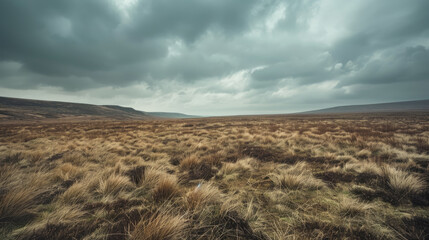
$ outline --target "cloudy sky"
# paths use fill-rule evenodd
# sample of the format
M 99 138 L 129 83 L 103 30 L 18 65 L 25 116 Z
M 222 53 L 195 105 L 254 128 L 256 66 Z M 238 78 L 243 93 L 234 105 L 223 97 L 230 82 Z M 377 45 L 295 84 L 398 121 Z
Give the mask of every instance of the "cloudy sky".
M 295 0 L 123 0 L 42 0 L 36 1 L 0 0 L 0 95 L 3 96 L 129 106 L 146 111 L 171 111 L 202 115 L 226 115 L 264 113 L 286 113 L 342 105 L 423 99 L 429 98 L 429 0 L 323 0 L 317 1 Z

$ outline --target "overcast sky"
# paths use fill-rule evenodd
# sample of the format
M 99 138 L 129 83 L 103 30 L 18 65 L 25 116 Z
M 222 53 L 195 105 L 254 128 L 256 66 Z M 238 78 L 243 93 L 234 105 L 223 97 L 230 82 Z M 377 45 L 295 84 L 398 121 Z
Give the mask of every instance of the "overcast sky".
M 283 1 L 269 0 L 42 0 L 35 1 L 19 0 L 0 0 L 0 95 L 3 96 L 129 106 L 144 111 L 169 111 L 203 115 L 225 115 L 267 113 L 286 113 L 342 105 L 423 99 L 429 99 L 429 0 L 326 0 L 316 1 L 294 0 Z

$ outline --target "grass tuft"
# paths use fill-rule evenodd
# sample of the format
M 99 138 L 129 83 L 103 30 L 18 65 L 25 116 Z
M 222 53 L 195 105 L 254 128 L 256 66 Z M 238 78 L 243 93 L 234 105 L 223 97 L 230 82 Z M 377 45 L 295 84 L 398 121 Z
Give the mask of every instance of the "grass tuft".
M 169 240 L 184 239 L 186 226 L 187 226 L 186 219 L 182 216 L 173 216 L 167 213 L 158 213 L 150 217 L 148 220 L 142 219 L 136 226 L 134 230 L 131 234 L 130 239 L 135 240 Z
M 180 192 L 178 184 L 176 178 L 170 175 L 163 175 L 158 181 L 158 182 L 153 191 L 153 197 L 155 201 L 163 201 L 168 200 L 179 195 Z

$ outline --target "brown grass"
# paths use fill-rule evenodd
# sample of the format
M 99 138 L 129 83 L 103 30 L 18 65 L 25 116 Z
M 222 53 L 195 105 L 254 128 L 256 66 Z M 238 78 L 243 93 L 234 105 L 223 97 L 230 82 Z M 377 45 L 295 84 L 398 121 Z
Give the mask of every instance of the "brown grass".
M 292 189 L 296 190 L 305 188 L 312 189 L 319 189 L 324 187 L 325 185 L 323 182 L 315 178 L 307 168 L 307 164 L 301 162 L 285 169 L 279 169 L 274 173 L 270 175 L 270 178 L 277 187 L 281 188 Z
M 99 192 L 107 196 L 107 195 L 111 195 L 115 196 L 116 195 L 124 189 L 131 187 L 131 183 L 129 179 L 129 178 L 119 175 L 110 175 L 107 179 L 103 179 L 99 181 Z
M 220 200 L 221 195 L 218 189 L 211 184 L 209 183 L 201 183 L 193 189 L 189 190 L 185 197 L 185 203 L 188 209 L 197 209 L 203 207 L 208 204 L 211 204 L 219 202 Z
M 167 213 L 157 213 L 149 218 L 148 220 L 142 220 L 136 225 L 135 229 L 131 234 L 130 239 L 137 240 L 158 240 L 162 239 L 169 240 L 183 239 L 185 235 L 184 231 L 186 227 L 186 219 L 182 216 L 173 216 Z
M 426 190 L 427 186 L 426 182 L 422 179 L 409 173 L 403 171 L 392 167 L 386 166 L 388 167 L 383 168 L 383 176 L 388 180 L 388 185 L 398 198 L 403 198 L 409 195 L 418 194 Z
M 428 237 L 429 209 L 428 177 L 429 173 L 429 156 L 427 152 L 429 117 L 426 113 L 409 113 L 399 115 L 386 113 L 319 116 L 243 116 L 237 117 L 172 120 L 83 122 L 17 123 L 0 126 L 0 239 L 229 239 L 424 239 Z
M 41 193 L 33 189 L 17 189 L 7 193 L 3 195 L 0 201 L 0 220 L 19 218 L 27 215 L 31 213 L 35 206 L 37 196 Z
M 189 170 L 193 168 L 196 168 L 199 164 L 200 166 L 200 159 L 195 155 L 191 155 L 184 158 L 184 159 L 180 161 L 180 165 L 181 169 L 185 170 Z
M 163 175 L 158 181 L 153 191 L 153 198 L 157 201 L 162 201 L 170 199 L 177 196 L 180 193 L 178 183 L 177 185 L 177 180 L 172 176 L 167 175 Z

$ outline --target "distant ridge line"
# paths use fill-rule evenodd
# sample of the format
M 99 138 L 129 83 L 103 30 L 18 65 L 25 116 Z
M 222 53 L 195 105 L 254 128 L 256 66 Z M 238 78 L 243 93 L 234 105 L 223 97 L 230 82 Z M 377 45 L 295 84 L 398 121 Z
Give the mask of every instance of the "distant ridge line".
M 12 121 L 17 120 L 27 120 L 31 121 L 55 119 L 72 119 L 76 120 L 93 119 L 115 119 L 120 120 L 168 118 L 185 118 L 198 117 L 179 113 L 155 113 L 140 111 L 130 107 L 124 107 L 116 105 L 98 105 L 82 103 L 76 103 L 56 101 L 39 100 L 15 98 L 4 97 L 0 97 L 0 120 L 8 120 Z
M 377 103 L 373 104 L 351 105 L 339 106 L 309 111 L 301 112 L 300 113 L 308 114 L 341 113 L 363 113 L 386 112 L 399 112 L 422 111 L 429 111 L 429 99 L 427 100 L 403 101 L 399 102 Z

